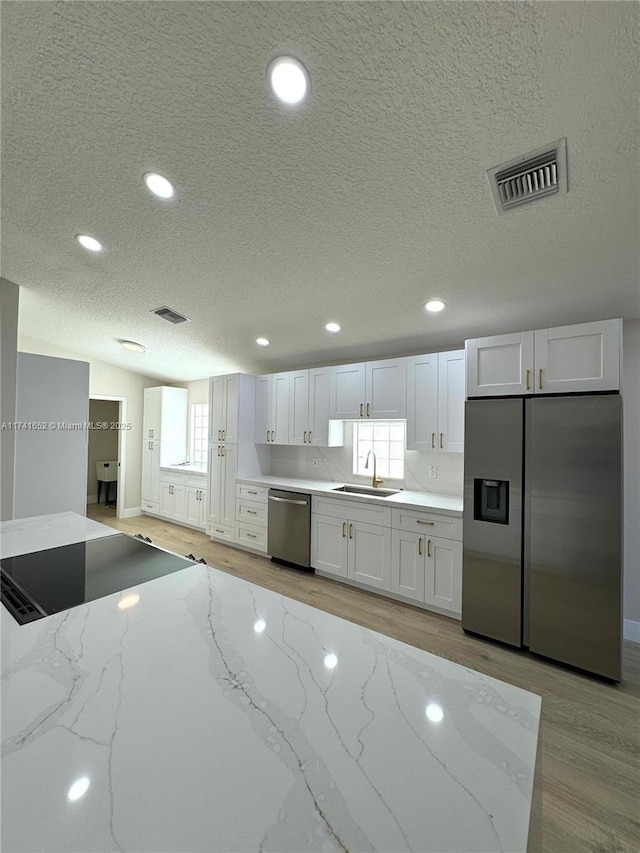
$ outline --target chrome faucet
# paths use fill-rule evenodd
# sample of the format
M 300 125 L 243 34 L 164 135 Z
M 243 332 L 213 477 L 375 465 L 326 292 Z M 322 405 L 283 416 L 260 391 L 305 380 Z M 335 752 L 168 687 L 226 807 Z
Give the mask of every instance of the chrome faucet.
M 373 454 L 373 466 L 372 487 L 376 488 L 380 483 L 384 482 L 382 478 L 378 477 L 376 471 L 376 466 L 377 462 L 375 452 L 372 450 L 370 450 L 367 455 L 364 468 L 368 470 L 369 458 Z

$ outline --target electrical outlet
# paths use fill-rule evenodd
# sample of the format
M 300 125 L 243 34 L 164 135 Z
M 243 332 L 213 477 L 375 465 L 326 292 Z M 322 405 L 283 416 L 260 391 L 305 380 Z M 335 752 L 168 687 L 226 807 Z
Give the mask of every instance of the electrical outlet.
M 437 476 L 437 466 L 435 465 L 430 465 L 429 468 L 429 477 L 432 478 L 436 478 Z
M 313 458 L 312 461 L 312 466 L 317 469 L 319 466 L 319 459 L 317 458 Z

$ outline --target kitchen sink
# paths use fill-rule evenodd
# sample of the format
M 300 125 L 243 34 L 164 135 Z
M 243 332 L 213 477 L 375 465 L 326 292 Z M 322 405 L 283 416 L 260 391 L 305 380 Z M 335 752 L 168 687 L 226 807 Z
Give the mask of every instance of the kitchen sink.
M 391 489 L 376 487 L 377 488 L 357 485 L 343 485 L 332 490 L 346 493 L 364 495 L 382 498 L 386 498 L 399 493 L 402 490 L 396 489 Z

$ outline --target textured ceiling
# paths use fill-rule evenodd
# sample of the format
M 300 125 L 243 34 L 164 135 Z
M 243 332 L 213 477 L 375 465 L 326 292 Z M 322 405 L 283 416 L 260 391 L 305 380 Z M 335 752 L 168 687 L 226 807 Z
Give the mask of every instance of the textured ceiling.
M 179 382 L 237 369 L 255 371 L 441 348 L 472 336 L 617 316 L 640 317 L 638 94 L 639 7 L 637 3 L 115 2 L 2 2 L 2 274 L 22 286 L 20 332 L 133 370 Z M 487 183 L 486 169 L 564 136 L 568 139 L 569 193 L 497 217 Z M 294 111 L 277 106 L 266 89 L 265 70 L 272 57 L 289 52 L 305 62 L 313 87 L 305 106 Z M 162 203 L 148 195 L 140 177 L 153 169 L 176 183 L 178 199 Z M 174 328 L 148 312 L 165 304 L 189 316 L 193 322 Z M 76 233 L 94 234 L 108 248 L 94 257 L 75 244 Z M 441 316 L 426 316 L 422 305 L 436 294 L 450 306 Z M 117 338 L 132 338 L 148 346 L 143 357 L 120 349 Z M 343 333 L 330 337 L 322 327 L 330 319 L 342 323 Z M 268 351 L 254 345 L 258 334 L 273 341 Z

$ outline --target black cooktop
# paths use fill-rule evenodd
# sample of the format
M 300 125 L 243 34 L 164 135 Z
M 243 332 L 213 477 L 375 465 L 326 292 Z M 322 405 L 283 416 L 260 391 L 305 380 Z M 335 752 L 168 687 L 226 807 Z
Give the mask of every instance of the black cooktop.
M 1 559 L 0 570 L 2 586 L 1 601 L 20 624 L 24 624 L 192 566 L 192 562 L 161 550 L 144 542 L 124 534 L 116 534 L 107 537 Z

